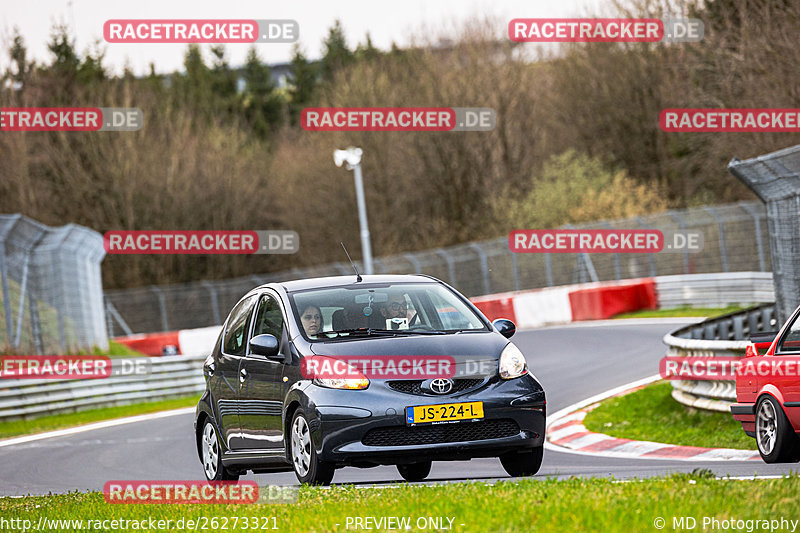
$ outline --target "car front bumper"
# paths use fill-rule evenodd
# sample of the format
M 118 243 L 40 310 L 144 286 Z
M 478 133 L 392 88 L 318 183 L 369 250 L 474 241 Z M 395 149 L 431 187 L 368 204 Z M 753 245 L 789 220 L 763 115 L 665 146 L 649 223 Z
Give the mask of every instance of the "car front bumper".
M 443 396 L 415 395 L 395 391 L 382 381 L 373 382 L 366 390 L 348 391 L 327 389 L 313 385 L 305 391 L 309 399 L 310 424 L 313 444 L 322 460 L 344 465 L 369 466 L 379 464 L 396 464 L 428 460 L 463 460 L 478 457 L 494 457 L 510 452 L 525 450 L 544 445 L 546 404 L 544 390 L 531 374 L 511 380 L 501 380 L 495 376 L 471 391 Z M 468 402 L 483 401 L 484 417 L 481 421 L 460 421 L 441 424 L 408 426 L 405 419 L 405 407 Z

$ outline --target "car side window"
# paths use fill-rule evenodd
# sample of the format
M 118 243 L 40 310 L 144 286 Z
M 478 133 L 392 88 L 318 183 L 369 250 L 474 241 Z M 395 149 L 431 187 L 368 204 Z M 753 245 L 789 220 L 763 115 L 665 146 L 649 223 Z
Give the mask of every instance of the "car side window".
M 439 320 L 441 322 L 443 329 L 459 329 L 468 328 L 472 329 L 480 327 L 480 325 L 476 325 L 464 318 L 464 314 L 455 308 L 438 294 L 434 293 L 429 295 L 431 302 L 434 307 Z
M 256 296 L 251 296 L 238 304 L 231 313 L 228 321 L 223 343 L 223 349 L 224 353 L 232 355 L 244 355 L 246 346 L 247 335 L 250 323 L 250 319 L 256 300 Z
M 777 355 L 791 353 L 800 353 L 800 320 L 796 319 L 795 320 L 786 333 L 780 343 L 776 352 Z
M 261 298 L 256 316 L 255 328 L 253 334 L 255 336 L 262 334 L 270 334 L 276 337 L 280 342 L 284 323 L 284 319 L 281 307 L 276 298 L 268 294 L 264 294 Z

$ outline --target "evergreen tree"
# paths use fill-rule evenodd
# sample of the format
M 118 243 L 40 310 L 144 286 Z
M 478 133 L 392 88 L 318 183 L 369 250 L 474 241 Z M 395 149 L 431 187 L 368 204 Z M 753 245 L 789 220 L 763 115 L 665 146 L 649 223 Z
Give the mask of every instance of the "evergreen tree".
M 356 50 L 355 55 L 356 59 L 370 61 L 375 59 L 380 56 L 380 51 L 373 45 L 369 32 L 366 35 L 366 40 L 364 44 L 359 44 Z
M 9 57 L 12 63 L 16 67 L 15 72 L 7 71 L 6 77 L 23 86 L 32 67 L 27 61 L 27 49 L 24 42 L 24 39 L 20 33 L 19 28 L 15 27 L 12 40 L 13 43 L 9 51 Z
M 317 66 L 309 62 L 298 45 L 295 45 L 290 69 L 291 79 L 289 92 L 291 104 L 291 112 L 293 122 L 298 119 L 303 108 L 309 106 L 313 101 L 314 96 L 317 83 Z
M 323 55 L 321 63 L 322 73 L 323 79 L 327 82 L 331 82 L 336 72 L 354 61 L 354 54 L 347 46 L 347 44 L 343 29 L 339 20 L 336 20 L 334 24 L 328 31 L 328 35 L 323 43 Z
M 250 47 L 243 72 L 244 82 L 244 90 L 241 96 L 241 106 L 246 118 L 253 128 L 256 134 L 261 137 L 266 137 L 269 131 L 280 124 L 281 120 L 282 100 L 272 79 L 271 68 L 260 60 L 255 47 Z

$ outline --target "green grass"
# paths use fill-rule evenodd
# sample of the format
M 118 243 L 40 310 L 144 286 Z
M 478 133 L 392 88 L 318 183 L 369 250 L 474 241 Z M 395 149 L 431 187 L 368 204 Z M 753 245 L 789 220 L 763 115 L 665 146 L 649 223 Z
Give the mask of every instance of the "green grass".
M 615 437 L 658 442 L 678 445 L 756 450 L 756 441 L 746 435 L 737 421 L 730 414 L 691 409 L 680 404 L 671 397 L 672 383 L 662 381 L 648 386 L 638 391 L 619 397 L 608 399 L 588 413 L 584 421 L 584 426 L 591 431 L 603 433 Z
M 125 345 L 111 340 L 109 340 L 109 346 L 108 350 L 101 350 L 100 348 L 96 347 L 92 350 L 90 354 L 95 356 L 104 355 L 112 357 L 149 357 L 144 354 Z M 85 355 L 90 353 L 79 352 L 80 355 Z
M 525 480 L 493 484 L 463 483 L 430 486 L 401 484 L 395 487 L 358 489 L 352 486 L 339 486 L 328 489 L 302 487 L 298 503 L 281 505 L 138 505 L 106 504 L 100 493 L 76 493 L 42 497 L 0 498 L 0 518 L 30 520 L 34 529 L 40 518 L 84 521 L 83 527 L 88 529 L 87 520 L 134 519 L 209 520 L 213 517 L 228 517 L 227 530 L 246 531 L 241 527 L 241 517 L 259 517 L 259 528 L 265 521 L 271 529 L 273 516 L 278 530 L 284 532 L 346 531 L 347 517 L 410 517 L 413 525 L 419 517 L 451 517 L 454 532 L 619 532 L 658 531 L 654 526 L 657 518 L 666 519 L 666 531 L 674 531 L 672 517 L 691 516 L 697 520 L 697 528 L 701 530 L 703 517 L 747 519 L 800 519 L 800 477 L 793 476 L 777 479 L 750 481 L 718 480 L 702 475 L 682 474 L 622 483 L 607 479 Z M 64 528 L 50 523 L 47 531 L 77 531 L 75 523 Z M 259 483 L 268 483 L 269 476 L 260 476 Z M 232 517 L 240 518 L 239 524 L 234 530 Z M 411 531 L 430 531 L 412 525 Z M 212 530 L 223 530 L 222 522 Z
M 6 421 L 0 422 L 0 438 L 6 438 L 15 436 L 31 434 L 81 425 L 99 421 L 186 407 L 196 406 L 199 396 L 185 396 L 178 398 L 88 410 L 72 413 L 66 413 L 43 416 L 35 419 Z
M 749 307 L 732 305 L 734 306 L 714 308 L 704 308 L 685 306 L 669 309 L 643 310 L 620 314 L 612 317 L 616 319 L 639 318 L 687 317 L 712 317 L 743 310 Z

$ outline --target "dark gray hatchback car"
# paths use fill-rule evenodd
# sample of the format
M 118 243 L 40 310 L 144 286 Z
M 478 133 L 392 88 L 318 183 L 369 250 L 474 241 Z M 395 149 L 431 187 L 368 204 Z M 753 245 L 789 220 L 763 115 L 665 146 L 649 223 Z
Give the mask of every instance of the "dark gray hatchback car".
M 419 482 L 429 474 L 432 461 L 498 457 L 510 476 L 534 475 L 542 463 L 545 425 L 545 394 L 539 382 L 529 370 L 524 356 L 509 339 L 516 329 L 510 320 L 498 319 L 491 323 L 472 303 L 446 284 L 432 277 L 413 275 L 332 277 L 268 284 L 249 291 L 234 307 L 204 368 L 207 386 L 197 406 L 195 428 L 198 454 L 208 480 L 231 480 L 248 471 L 259 473 L 293 470 L 301 483 L 329 484 L 337 467 L 396 465 L 403 479 Z M 320 371 L 346 368 L 343 374 Z

